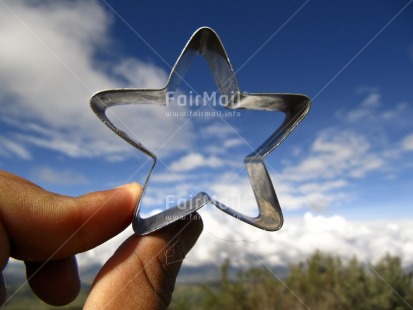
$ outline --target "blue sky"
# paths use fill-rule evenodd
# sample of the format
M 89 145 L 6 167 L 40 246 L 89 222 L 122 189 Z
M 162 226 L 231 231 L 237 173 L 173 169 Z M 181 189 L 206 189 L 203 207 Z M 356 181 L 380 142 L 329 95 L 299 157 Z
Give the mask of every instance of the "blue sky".
M 410 1 L 273 1 L 245 2 L 239 4 L 201 1 L 161 3 L 154 1 L 135 2 L 129 1 L 39 1 L 35 3 L 2 0 L 0 4 L 0 105 L 0 168 L 23 176 L 50 190 L 75 196 L 93 190 L 109 188 L 134 180 L 143 183 L 149 167 L 146 157 L 131 148 L 102 124 L 88 107 L 92 93 L 108 88 L 127 87 L 154 88 L 164 86 L 173 65 L 192 33 L 201 26 L 209 26 L 218 33 L 233 65 L 241 90 L 249 92 L 281 92 L 305 94 L 312 99 L 312 109 L 308 116 L 266 161 L 285 216 L 285 225 L 279 233 L 264 233 L 217 213 L 209 206 L 204 212 L 206 230 L 188 263 L 201 264 L 236 253 L 240 262 L 250 254 L 248 249 L 221 241 L 237 237 L 261 240 L 252 251 L 274 258 L 270 263 L 285 263 L 317 248 L 372 259 L 389 249 L 412 264 L 413 245 L 409 229 L 413 220 L 412 207 L 413 101 L 413 6 Z M 246 176 L 242 169 L 242 158 L 274 131 L 283 117 L 278 113 L 243 111 L 241 116 L 232 117 L 192 118 L 166 116 L 165 110 L 176 110 L 176 105 L 165 109 L 154 107 L 137 107 L 115 110 L 115 117 L 160 157 L 143 203 L 145 214 L 160 210 L 177 200 L 204 191 L 252 215 L 256 205 Z M 211 93 L 217 89 L 204 60 L 198 57 L 184 79 L 190 87 L 182 85 L 181 92 Z M 268 252 L 268 243 L 287 244 L 295 242 L 295 250 L 287 255 L 284 247 Z M 381 235 L 375 246 L 370 240 Z M 348 238 L 350 226 L 354 236 Z M 111 249 L 103 246 L 102 253 Z M 202 247 L 210 246 L 208 253 Z

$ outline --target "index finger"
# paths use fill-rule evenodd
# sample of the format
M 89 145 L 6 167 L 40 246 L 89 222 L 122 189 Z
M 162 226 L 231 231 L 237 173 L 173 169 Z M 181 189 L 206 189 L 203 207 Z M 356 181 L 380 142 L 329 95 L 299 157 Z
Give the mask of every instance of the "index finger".
M 52 258 L 59 259 L 93 248 L 119 233 L 131 223 L 135 206 L 142 191 L 141 187 L 137 184 L 133 183 L 111 190 L 96 192 L 77 197 L 71 197 L 55 194 L 18 179 L 0 175 L 0 218 L 8 236 L 10 244 L 10 255 L 18 259 L 38 261 Z

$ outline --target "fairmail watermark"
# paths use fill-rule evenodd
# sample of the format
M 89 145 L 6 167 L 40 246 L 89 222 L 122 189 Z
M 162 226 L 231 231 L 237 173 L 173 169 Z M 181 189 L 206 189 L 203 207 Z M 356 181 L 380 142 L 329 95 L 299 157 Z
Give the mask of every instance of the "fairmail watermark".
M 173 103 L 180 107 L 194 107 L 210 105 L 210 106 L 214 107 L 218 106 L 225 107 L 229 105 L 233 102 L 239 102 L 243 93 L 231 91 L 229 95 L 223 94 L 215 91 L 210 93 L 204 91 L 202 94 L 196 93 L 190 90 L 188 95 L 180 92 L 168 91 L 166 94 L 166 105 Z
M 166 92 L 166 106 L 175 105 L 179 108 L 196 108 L 194 109 L 189 109 L 174 111 L 167 111 L 165 116 L 172 117 L 237 117 L 241 116 L 241 112 L 235 109 L 221 110 L 216 109 L 216 107 L 228 107 L 232 105 L 232 103 L 237 102 L 240 100 L 241 93 L 232 91 L 229 95 L 224 95 L 218 92 L 204 92 L 201 94 L 190 91 L 189 94 L 178 93 L 174 92 Z M 205 107 L 209 107 L 208 111 L 201 108 Z
M 241 196 L 220 197 L 218 202 L 217 197 L 214 195 L 206 197 L 201 195 L 194 196 L 190 195 L 185 198 L 177 198 L 177 195 L 165 195 L 165 209 L 175 208 L 175 207 L 181 210 L 192 211 L 197 210 L 200 205 L 203 205 L 203 209 L 210 209 L 217 212 L 213 212 L 212 215 L 215 219 L 219 220 L 223 219 L 226 220 L 227 215 L 224 213 L 219 211 L 214 204 L 211 202 L 219 203 L 221 211 L 222 210 L 232 209 L 236 211 L 240 210 L 241 202 Z M 181 218 L 180 212 L 177 215 L 173 214 L 169 214 L 165 215 L 167 220 L 177 220 Z
M 201 117 L 205 118 L 220 117 L 224 118 L 231 117 L 240 117 L 242 112 L 238 111 L 194 111 L 190 110 L 188 111 L 166 111 L 166 116 L 169 117 Z

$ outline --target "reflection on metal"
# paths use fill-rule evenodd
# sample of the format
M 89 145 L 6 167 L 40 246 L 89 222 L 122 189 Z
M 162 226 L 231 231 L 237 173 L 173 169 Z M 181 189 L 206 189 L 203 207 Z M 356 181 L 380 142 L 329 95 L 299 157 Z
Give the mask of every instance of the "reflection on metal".
M 166 86 L 161 89 L 117 89 L 101 91 L 93 96 L 90 101 L 91 108 L 100 119 L 104 123 L 119 136 L 133 146 L 152 158 L 153 163 L 144 185 L 144 192 L 147 187 L 149 179 L 156 162 L 156 155 L 115 126 L 108 118 L 105 113 L 108 108 L 119 105 L 132 104 L 146 104 L 167 105 L 167 93 L 174 92 L 190 66 L 195 56 L 200 55 L 205 58 L 211 70 L 221 94 L 231 99 L 226 102 L 225 109 L 246 109 L 272 111 L 280 111 L 285 113 L 285 119 L 279 128 L 253 152 L 245 157 L 244 161 L 257 202 L 259 213 L 258 217 L 249 217 L 238 212 L 212 198 L 207 194 L 202 192 L 184 203 L 147 218 L 140 217 L 142 196 L 137 204 L 133 221 L 133 227 L 136 234 L 141 235 L 151 233 L 180 219 L 194 212 L 206 204 L 211 204 L 232 216 L 242 221 L 264 230 L 273 231 L 280 229 L 283 223 L 283 216 L 272 182 L 263 159 L 279 145 L 307 114 L 311 105 L 310 99 L 304 95 L 267 93 L 248 94 L 239 90 L 236 78 L 230 62 L 222 43 L 215 31 L 207 27 L 202 27 L 194 33 L 183 50 L 171 72 Z

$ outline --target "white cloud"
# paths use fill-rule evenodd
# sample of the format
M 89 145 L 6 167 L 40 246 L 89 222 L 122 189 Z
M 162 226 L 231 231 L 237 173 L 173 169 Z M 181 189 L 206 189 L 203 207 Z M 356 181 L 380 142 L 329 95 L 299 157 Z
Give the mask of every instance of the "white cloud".
M 224 166 L 225 162 L 221 159 L 215 156 L 205 157 L 199 153 L 191 152 L 186 155 L 172 163 L 169 167 L 174 171 L 180 172 L 183 171 L 187 171 L 202 167 L 217 168 Z
M 331 190 L 338 189 L 342 188 L 348 185 L 348 182 L 344 180 L 337 179 L 330 182 L 321 184 L 311 183 L 306 183 L 300 186 L 300 191 L 305 193 L 316 192 L 327 192 Z
M 205 263 L 219 263 L 223 257 L 229 257 L 236 263 L 253 264 L 258 262 L 250 261 L 256 254 L 269 264 L 281 264 L 285 266 L 290 263 L 299 261 L 310 255 L 317 249 L 339 255 L 347 260 L 355 255 L 364 261 L 374 262 L 387 253 L 400 256 L 403 260 L 404 265 L 413 264 L 413 259 L 410 238 L 413 231 L 411 222 L 402 220 L 389 222 L 375 221 L 350 221 L 340 216 L 334 216 L 328 217 L 311 213 L 306 213 L 303 218 L 294 220 L 289 219 L 281 230 L 273 233 L 262 231 L 244 224 L 235 225 L 233 220 L 208 216 L 205 216 L 205 229 L 200 241 L 188 256 L 187 263 L 194 265 Z
M 228 140 L 224 142 L 223 147 L 226 148 L 230 148 L 245 144 L 245 142 L 239 138 L 231 138 L 233 139 L 228 139 Z
M 399 150 L 395 156 L 390 156 L 387 139 L 378 139 L 367 132 L 359 133 L 352 124 L 352 129 L 348 129 L 348 124 L 344 121 L 331 128 L 318 132 L 309 147 L 302 145 L 294 160 L 286 161 L 283 168 L 280 172 L 270 171 L 276 192 L 283 210 L 293 210 L 304 209 L 318 211 L 331 207 L 345 206 L 349 202 L 355 203 L 358 196 L 367 194 L 360 191 L 355 192 L 351 190 L 351 184 L 378 172 L 383 179 L 388 176 L 392 166 L 390 162 L 399 156 Z M 217 175 L 222 169 L 207 169 L 210 173 L 198 170 L 196 186 L 191 182 L 187 182 L 187 176 L 179 177 L 179 182 L 188 183 L 187 189 L 193 190 L 193 195 L 201 190 L 215 196 L 230 207 L 249 214 L 256 212 L 256 203 L 247 175 L 238 175 L 242 166 L 242 157 L 238 160 L 232 156 L 241 156 L 237 153 L 226 152 L 225 142 L 234 140 L 234 146 L 243 144 L 232 130 L 220 123 L 216 122 L 203 129 L 213 136 L 219 142 L 204 148 L 210 156 L 192 152 L 173 162 L 171 167 L 175 170 L 178 176 L 197 168 L 204 167 L 208 168 L 225 167 L 226 175 Z M 368 95 L 361 105 L 365 107 L 378 107 L 380 95 Z M 157 192 L 157 198 L 166 196 L 163 188 Z M 175 193 L 174 184 L 171 183 L 167 193 Z M 365 89 L 365 92 L 377 94 L 378 90 Z M 176 192 L 185 193 L 180 186 Z M 404 144 L 409 145 L 408 137 Z M 393 112 L 400 111 L 397 107 Z M 220 145 L 212 150 L 216 144 Z M 267 166 L 271 168 L 270 161 Z M 232 165 L 239 163 L 237 167 Z M 211 172 L 216 173 L 213 177 Z M 217 160 L 216 154 L 221 162 Z
M 377 154 L 371 151 L 371 146 L 367 138 L 361 134 L 356 133 L 352 131 L 327 130 L 320 133 L 312 145 L 310 153 L 298 164 L 286 167 L 281 173 L 286 180 L 295 181 L 316 180 L 320 178 L 331 180 L 337 178 L 350 177 L 357 178 L 364 177 L 367 173 L 381 168 L 385 163 L 383 159 Z
M 223 139 L 229 136 L 234 135 L 234 129 L 233 129 L 229 126 L 227 124 L 214 122 L 216 123 L 214 123 L 202 129 L 201 133 L 204 136 L 211 138 Z
M 216 199 L 228 207 L 246 215 L 253 216 L 258 215 L 258 209 L 256 200 L 248 177 L 243 175 L 239 175 L 236 173 L 227 172 L 218 178 L 213 179 L 213 181 L 203 188 L 208 188 L 208 194 L 212 195 L 214 199 Z
M 183 174 L 163 173 L 156 173 L 152 176 L 151 177 L 151 182 L 169 183 L 172 182 L 174 183 L 177 182 L 181 180 L 185 180 L 189 178 L 193 178 L 195 176 L 188 174 Z
M 155 65 L 130 58 L 119 60 L 118 64 L 101 66 L 94 60 L 94 55 L 111 44 L 108 32 L 111 18 L 96 1 L 55 2 L 51 1 L 41 5 L 28 5 L 28 1 L 7 1 L 16 16 L 6 10 L 0 11 L 0 41 L 5 42 L 0 49 L 0 100 L 3 110 L 3 121 L 17 130 L 11 137 L 0 137 L 0 155 L 31 159 L 26 143 L 57 151 L 72 157 L 103 157 L 113 160 L 121 160 L 132 154 L 129 146 L 106 128 L 91 112 L 88 101 L 92 94 L 100 89 L 124 86 L 147 88 L 161 87 L 165 84 L 167 73 Z M 316 249 L 326 250 L 347 257 L 356 255 L 365 260 L 373 261 L 387 252 L 401 256 L 405 265 L 413 263 L 412 222 L 396 221 L 391 224 L 379 221 L 354 222 L 339 216 L 329 217 L 308 213 L 301 219 L 288 219 L 280 232 L 273 233 L 263 232 L 238 221 L 212 207 L 202 211 L 205 219 L 205 230 L 200 240 L 184 262 L 190 265 L 219 262 L 225 257 L 249 264 L 256 254 L 271 264 L 285 264 L 304 258 Z M 323 210 L 338 201 L 349 199 L 349 194 L 344 191 L 354 178 L 362 178 L 386 165 L 386 160 L 368 136 L 350 130 L 330 129 L 318 133 L 310 148 L 300 147 L 294 154 L 304 156 L 301 161 L 288 164 L 273 180 L 283 209 L 309 208 L 315 210 Z M 176 135 L 170 136 L 187 120 L 179 117 L 165 117 L 166 108 L 155 106 L 123 107 L 115 110 L 116 115 L 143 144 L 158 154 L 157 148 L 165 144 L 173 150 L 189 151 L 194 135 L 189 124 Z M 164 208 L 165 196 L 170 192 L 177 199 L 184 197 L 192 188 L 185 184 L 190 177 L 183 173 L 198 168 L 242 167 L 233 157 L 239 154 L 229 154 L 226 158 L 190 152 L 170 165 L 177 175 L 155 174 L 150 181 L 175 184 L 167 189 L 149 187 L 142 204 Z M 248 179 L 230 173 L 208 182 L 203 175 L 195 175 L 196 191 L 208 189 L 220 201 L 237 210 L 248 214 L 256 212 L 256 202 Z M 378 89 L 369 89 L 363 102 L 355 109 L 341 113 L 341 120 L 351 124 L 383 120 L 395 120 L 406 111 L 406 104 L 401 103 L 389 110 L 381 110 L 381 97 Z M 222 123 L 216 122 L 202 128 L 200 138 L 216 139 L 218 147 L 208 146 L 211 154 L 223 154 L 227 149 L 245 144 L 231 128 Z M 103 263 L 132 231 L 128 230 L 101 246 L 79 256 L 80 267 L 84 267 L 94 262 Z M 46 166 L 33 171 L 42 180 L 53 183 L 88 182 L 85 177 L 70 170 L 55 171 Z M 413 133 L 402 141 L 402 148 L 407 151 L 413 150 Z
M 310 151 L 302 151 L 306 154 L 300 162 L 289 163 L 280 173 L 271 172 L 273 183 L 283 210 L 292 210 L 303 209 L 320 211 L 332 206 L 342 205 L 354 199 L 354 194 L 348 191 L 351 180 L 365 177 L 369 173 L 382 169 L 386 163 L 379 154 L 371 150 L 371 146 L 366 137 L 351 131 L 347 132 L 343 131 L 330 130 L 319 134 L 310 147 Z M 191 192 L 195 194 L 201 190 L 206 192 L 233 209 L 251 215 L 255 215 L 257 210 L 257 204 L 247 175 L 242 168 L 241 160 L 236 170 L 230 165 L 237 161 L 232 158 L 224 157 L 208 157 L 199 153 L 191 152 L 169 165 L 177 174 L 174 178 L 176 183 L 190 184 L 187 188 L 186 193 Z M 192 185 L 182 173 L 191 171 L 200 167 L 215 168 L 225 167 L 226 172 L 220 175 L 216 174 L 211 177 L 211 173 L 201 172 L 197 174 L 196 186 Z M 176 194 L 176 197 L 186 197 L 177 195 L 185 192 L 182 188 L 178 190 L 179 184 L 175 186 L 173 182 L 168 189 L 168 193 Z M 165 195 L 165 188 L 156 191 L 158 200 L 162 202 Z M 171 181 L 170 176 L 166 180 Z M 155 193 L 153 187 L 151 193 Z
M 395 108 L 383 111 L 381 114 L 381 119 L 384 121 L 396 121 L 399 123 L 410 125 L 409 114 L 410 112 L 408 103 L 404 102 L 401 102 L 395 106 Z
M 276 232 L 268 232 L 260 230 L 234 219 L 220 211 L 200 210 L 204 223 L 204 229 L 198 241 L 186 257 L 184 261 L 184 266 L 199 266 L 213 264 L 220 265 L 225 258 L 230 258 L 233 265 L 245 267 L 259 266 L 263 264 L 270 266 L 284 266 L 304 260 L 317 250 L 340 256 L 345 261 L 355 256 L 364 263 L 375 263 L 387 253 L 401 258 L 403 266 L 410 267 L 413 263 L 413 243 L 411 239 L 413 232 L 413 220 L 378 220 L 356 221 L 349 220 L 341 216 L 330 216 L 318 215 L 308 212 L 300 218 L 288 219 L 281 230 Z M 89 267 L 97 264 L 102 265 L 112 256 L 117 247 L 133 233 L 130 227 L 104 244 L 86 252 L 77 255 L 79 266 L 81 273 Z M 17 261 L 11 260 L 7 269 L 12 270 Z
M 403 151 L 413 151 L 413 133 L 408 135 L 402 140 L 401 147 Z
M 375 125 L 382 127 L 384 121 L 394 126 L 394 121 L 397 121 L 397 125 L 404 124 L 410 124 L 410 120 L 406 113 L 410 113 L 409 109 L 409 105 L 405 102 L 389 105 L 389 101 L 382 105 L 382 97 L 379 89 L 375 87 L 362 87 L 356 92 L 360 95 L 365 95 L 365 97 L 357 107 L 347 110 L 341 110 L 337 112 L 338 120 L 353 124 L 357 124 L 361 126 L 366 125 L 370 126 Z M 386 108 L 388 106 L 391 108 Z
M 80 185 L 89 183 L 88 179 L 82 174 L 78 172 L 69 169 L 57 170 L 47 166 L 38 167 L 33 169 L 32 173 L 33 173 L 35 178 L 41 181 L 46 182 L 51 184 L 62 185 Z
M 345 115 L 345 119 L 350 122 L 361 122 L 371 118 L 374 114 L 376 109 L 380 106 L 380 100 L 381 98 L 379 93 L 375 91 L 371 93 L 370 93 L 363 101 L 360 106 L 355 109 L 348 111 Z
M 0 156 L 10 157 L 15 156 L 16 156 L 20 159 L 27 160 L 31 159 L 32 157 L 29 151 L 23 146 L 22 145 L 3 136 L 0 136 Z
M 136 59 L 129 58 L 124 60 L 112 70 L 120 79 L 125 79 L 128 85 L 139 85 L 139 88 L 147 88 L 152 89 L 157 88 L 161 88 L 165 86 L 168 78 L 168 76 L 163 69 L 159 68 L 152 64 L 145 63 Z
M 189 150 L 195 137 L 195 133 L 193 129 L 193 124 L 184 117 L 168 117 L 168 111 L 176 111 L 184 109 L 176 106 L 142 105 L 126 105 L 112 108 L 106 112 L 117 127 L 125 132 L 131 137 L 141 143 L 147 148 L 153 152 L 159 157 L 169 156 L 174 157 L 176 151 Z M 121 142 L 125 146 L 126 142 Z M 115 138 L 120 141 L 118 137 Z
M 346 180 L 339 180 L 335 181 L 329 180 L 307 180 L 304 182 L 292 182 L 286 179 L 280 174 L 271 177 L 281 206 L 283 210 L 295 210 L 299 209 L 320 211 L 325 209 L 336 203 L 342 203 L 351 199 L 351 195 L 347 192 L 346 188 L 348 184 Z
M 5 103 L 6 109 L 10 112 L 27 117 L 33 116 L 56 126 L 64 127 L 71 126 L 75 116 L 84 121 L 86 117 L 77 112 L 85 102 L 85 98 L 94 91 L 102 87 L 111 85 L 112 81 L 95 69 L 92 62 L 93 52 L 100 46 L 99 42 L 107 42 L 105 35 L 108 25 L 105 12 L 96 2 L 82 2 L 78 1 L 71 5 L 67 2 L 58 4 L 50 1 L 41 5 L 28 5 L 28 2 L 18 1 L 8 3 L 12 13 L 7 10 L 1 10 L 1 17 L 3 25 L 0 31 L 1 42 L 8 42 L 3 44 L 0 59 L 2 93 L 17 99 L 17 104 L 10 102 Z
M 243 161 L 242 155 L 237 150 L 233 151 L 232 149 L 239 147 L 243 147 L 243 146 L 249 150 L 249 146 L 247 142 L 241 138 L 236 136 L 238 135 L 228 126 L 227 132 L 221 135 L 218 134 L 218 132 L 212 132 L 211 135 L 204 133 L 202 138 L 207 138 L 212 139 L 209 143 L 202 147 L 204 151 L 209 154 L 216 154 L 220 156 L 228 157 L 229 152 L 230 152 L 233 160 Z
M 198 242 L 184 260 L 184 264 L 188 266 L 198 266 L 206 264 L 220 264 L 227 256 L 235 265 L 250 266 L 261 264 L 256 257 L 260 257 L 266 264 L 287 266 L 291 263 L 303 260 L 310 255 L 317 249 L 338 255 L 344 259 L 351 259 L 354 255 L 364 262 L 375 262 L 387 253 L 401 257 L 404 267 L 413 264 L 413 244 L 410 239 L 413 232 L 413 224 L 411 220 L 388 220 L 352 221 L 340 216 L 323 216 L 308 212 L 302 218 L 288 219 L 281 230 L 277 232 L 268 232 L 257 229 L 249 225 L 238 221 L 220 211 L 200 209 L 204 223 L 204 230 Z M 81 269 L 95 263 L 103 264 L 113 253 L 120 243 L 133 233 L 130 228 L 103 245 L 78 256 L 79 264 Z
M 0 30 L 0 41 L 3 42 L 0 52 L 0 99 L 3 117 L 14 121 L 14 127 L 19 130 L 19 142 L 22 148 L 29 143 L 40 147 L 54 150 L 73 157 L 103 157 L 120 160 L 133 154 L 132 148 L 109 130 L 98 120 L 89 107 L 89 99 L 93 93 L 107 88 L 126 87 L 155 88 L 165 85 L 168 73 L 158 67 L 132 58 L 120 59 L 117 64 L 97 63 L 94 55 L 115 46 L 109 36 L 111 17 L 97 1 L 79 1 L 65 2 L 47 1 L 33 4 L 29 1 L 6 1 L 7 8 L 0 11 L 0 19 L 2 23 Z M 192 133 L 190 123 L 186 127 L 184 133 L 169 139 L 171 135 L 185 121 L 179 118 L 165 118 L 165 111 L 156 107 L 143 106 L 125 112 L 119 111 L 119 116 L 129 127 L 131 131 L 139 136 L 147 136 L 145 142 L 147 147 L 154 148 L 167 143 L 170 152 L 185 149 Z

